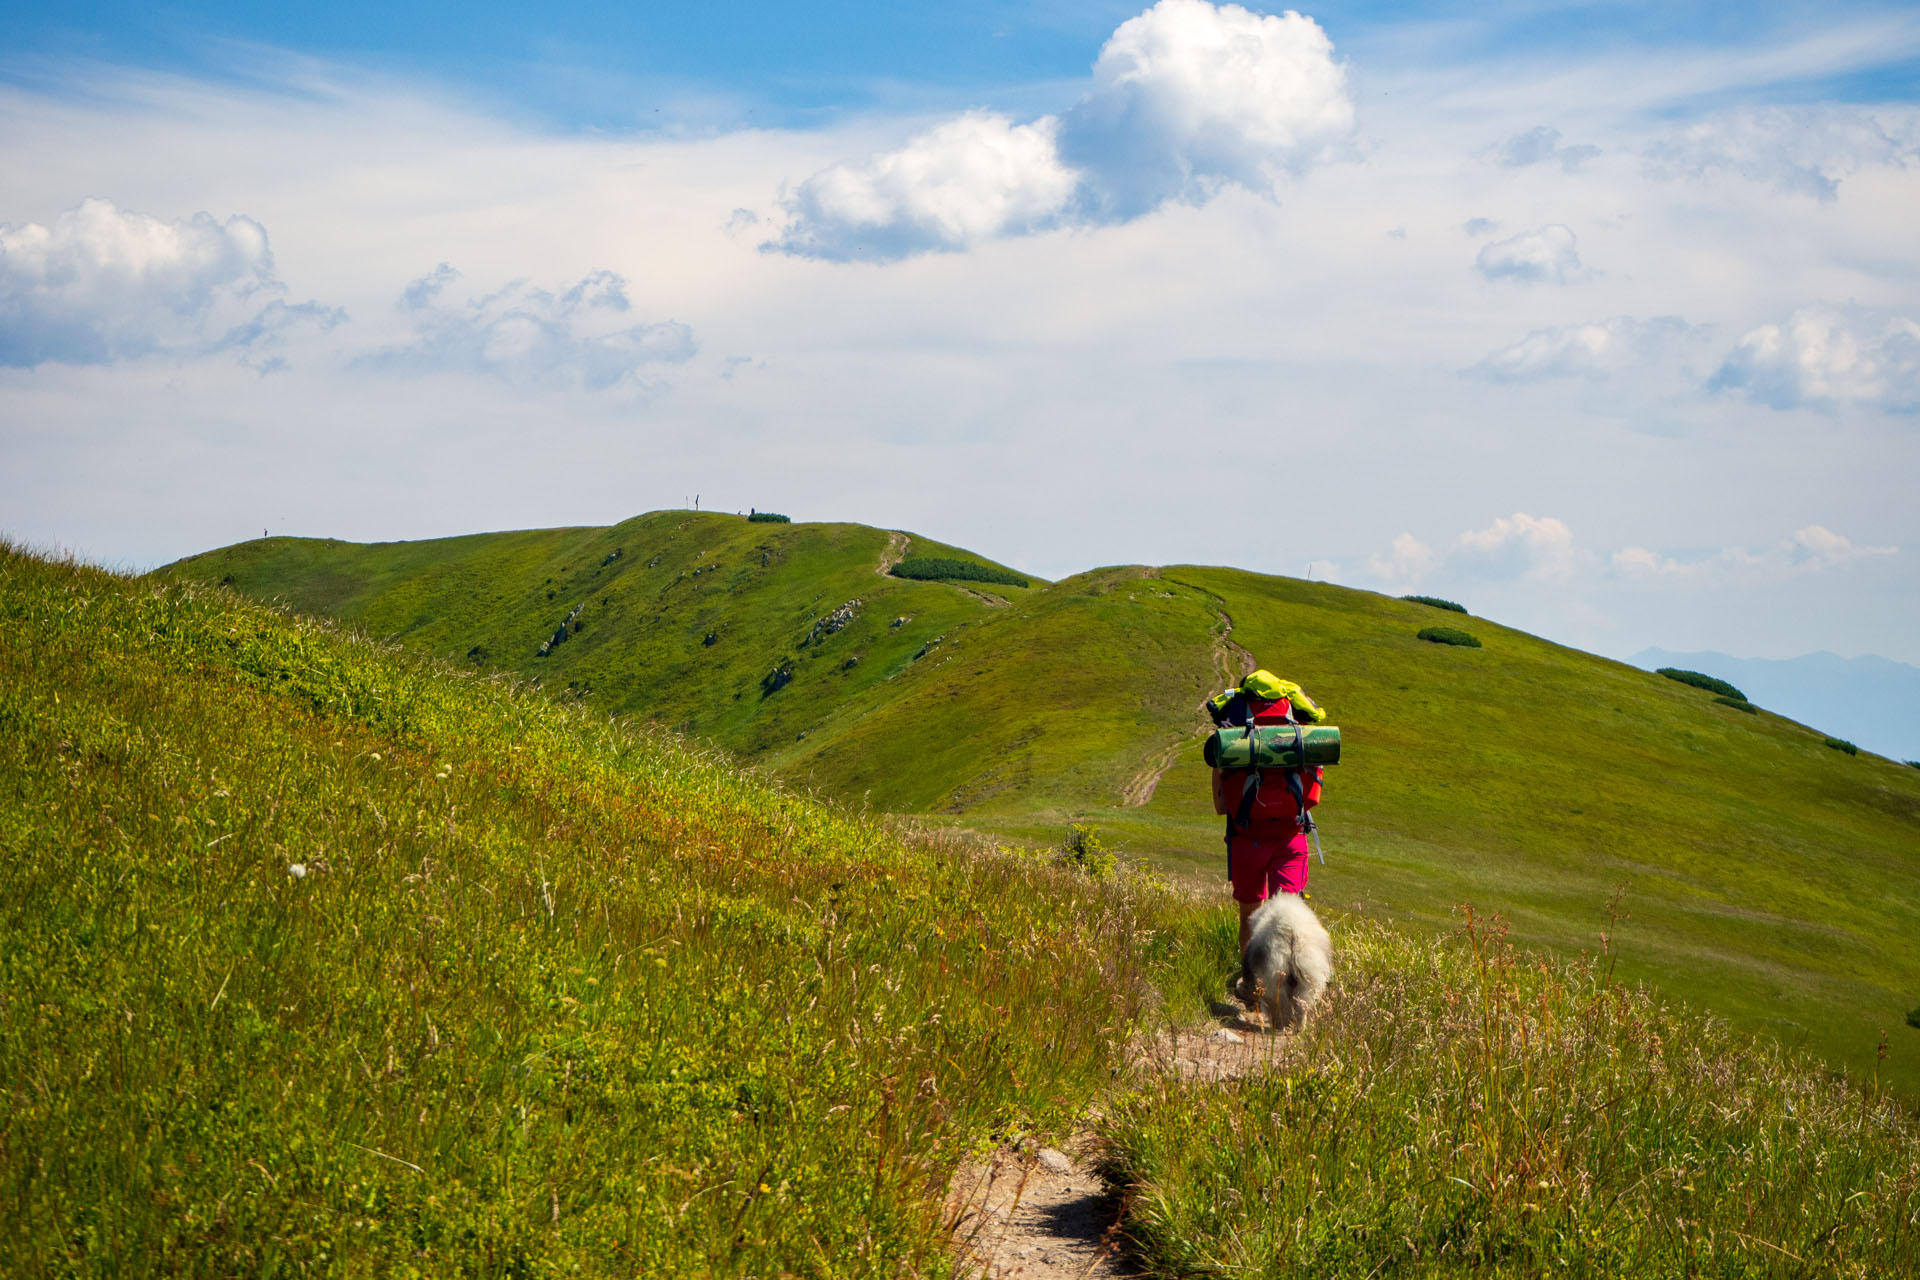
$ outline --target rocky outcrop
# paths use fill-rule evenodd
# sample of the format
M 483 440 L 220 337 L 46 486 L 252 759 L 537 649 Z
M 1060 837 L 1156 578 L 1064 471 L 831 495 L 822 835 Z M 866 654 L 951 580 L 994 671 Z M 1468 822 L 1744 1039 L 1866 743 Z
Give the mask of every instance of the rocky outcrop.
M 553 650 L 568 639 L 570 634 L 576 633 L 584 625 L 577 621 L 585 606 L 584 602 L 573 607 L 553 633 L 538 649 L 536 656 L 544 658 L 550 655 Z

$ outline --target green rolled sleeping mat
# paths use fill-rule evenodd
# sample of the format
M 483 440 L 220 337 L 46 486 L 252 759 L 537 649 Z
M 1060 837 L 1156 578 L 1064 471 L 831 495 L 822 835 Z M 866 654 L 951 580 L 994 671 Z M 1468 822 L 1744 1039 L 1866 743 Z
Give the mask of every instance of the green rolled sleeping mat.
M 1255 727 L 1250 739 L 1246 727 L 1223 727 L 1207 737 L 1203 750 L 1205 761 L 1209 766 L 1224 768 L 1284 768 L 1338 764 L 1340 757 L 1340 729 L 1329 725 L 1271 725 Z M 1294 749 L 1297 732 L 1301 750 Z

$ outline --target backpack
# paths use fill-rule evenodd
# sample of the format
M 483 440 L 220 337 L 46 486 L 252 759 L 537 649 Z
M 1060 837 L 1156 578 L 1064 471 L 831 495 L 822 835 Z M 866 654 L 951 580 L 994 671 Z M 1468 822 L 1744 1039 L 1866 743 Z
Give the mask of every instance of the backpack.
M 1339 730 L 1323 724 L 1328 715 L 1297 685 L 1261 668 L 1207 701 L 1206 710 L 1217 727 L 1204 746 L 1204 757 L 1210 766 L 1247 768 L 1239 806 L 1227 821 L 1227 840 L 1251 827 L 1263 778 L 1263 767 L 1280 767 L 1291 791 L 1300 832 L 1311 835 L 1317 829 L 1309 809 L 1317 798 L 1317 780 L 1311 796 L 1302 774 L 1316 763 L 1337 763 L 1339 756 Z M 1220 765 L 1223 757 L 1239 756 L 1246 764 Z M 1303 723 L 1315 726 L 1310 735 Z

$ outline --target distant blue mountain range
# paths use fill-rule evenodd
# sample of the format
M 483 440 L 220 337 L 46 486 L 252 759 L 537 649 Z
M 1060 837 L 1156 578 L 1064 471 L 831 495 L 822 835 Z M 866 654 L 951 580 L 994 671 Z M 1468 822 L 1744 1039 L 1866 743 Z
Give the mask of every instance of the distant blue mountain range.
M 1628 661 L 1649 670 L 1670 666 L 1700 672 L 1735 684 L 1754 704 L 1896 760 L 1920 760 L 1920 668 L 1869 654 L 1847 660 L 1825 651 L 1785 660 L 1741 659 L 1714 652 L 1683 653 L 1647 648 Z

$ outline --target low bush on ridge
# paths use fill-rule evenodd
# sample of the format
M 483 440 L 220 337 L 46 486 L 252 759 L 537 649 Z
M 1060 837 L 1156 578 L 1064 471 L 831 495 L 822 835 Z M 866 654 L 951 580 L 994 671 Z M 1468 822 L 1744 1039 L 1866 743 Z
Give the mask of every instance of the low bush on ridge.
M 944 557 L 917 557 L 906 557 L 894 565 L 888 572 L 897 577 L 920 580 L 959 580 L 1025 587 L 1029 586 L 1029 580 L 1014 573 L 977 562 Z
M 1713 699 L 1716 704 L 1729 707 L 1747 714 L 1757 714 L 1757 708 L 1750 702 L 1743 697 L 1733 697 L 1725 695 L 1718 695 Z
M 1826 737 L 1823 742 L 1826 747 L 1843 752 L 1851 756 L 1857 755 L 1858 751 L 1857 745 L 1847 740 L 1831 737 Z
M 1461 629 L 1450 627 L 1426 627 L 1417 632 L 1417 638 L 1429 642 L 1462 647 L 1481 648 L 1481 642 L 1471 634 Z
M 1814 1063 L 1617 985 L 1595 960 L 1559 962 L 1519 951 L 1473 918 L 1453 938 L 1423 942 L 1355 918 L 1331 921 L 1338 950 L 1334 991 L 1270 1070 L 1226 1086 L 1176 1078 L 1153 1083 L 1110 1108 L 1108 1177 L 1130 1189 L 1124 1227 L 1160 1274 L 1354 1278 L 1392 1274 L 1579 1275 L 1635 1277 L 1911 1274 L 1920 1255 L 1920 1126 L 1906 1108 L 1853 1088 Z M 1222 921 L 1208 970 L 1218 975 L 1232 964 L 1232 926 Z
M 1130 907 L 1131 887 L 1052 869 L 1044 858 L 935 848 L 770 785 L 673 739 L 203 590 L 156 586 L 0 549 L 0 928 L 0 1076 L 13 1083 L 0 1133 L 0 1256 L 9 1275 L 267 1274 L 895 1275 L 945 1267 L 940 1194 L 961 1153 L 997 1132 L 1062 1127 L 1112 1078 L 1143 1001 L 1149 913 Z
M 1399 599 L 1461 614 L 1468 614 L 1468 610 L 1464 606 L 1452 601 L 1441 598 L 1423 595 L 1404 595 Z
M 749 522 L 777 523 L 792 523 L 787 515 L 755 510 L 748 515 Z
M 1730 683 L 1700 672 L 1668 667 L 1658 668 L 1656 673 L 1671 680 L 1714 693 L 1724 697 L 1747 701 L 1746 694 Z

